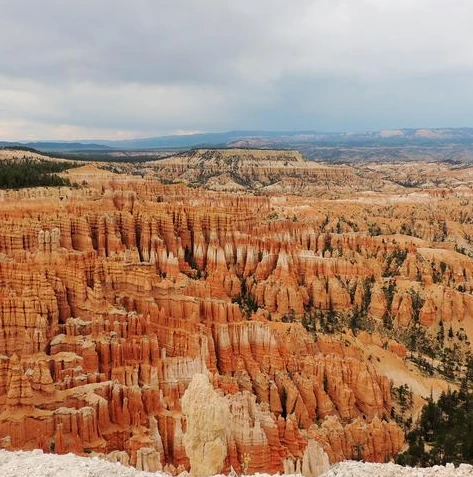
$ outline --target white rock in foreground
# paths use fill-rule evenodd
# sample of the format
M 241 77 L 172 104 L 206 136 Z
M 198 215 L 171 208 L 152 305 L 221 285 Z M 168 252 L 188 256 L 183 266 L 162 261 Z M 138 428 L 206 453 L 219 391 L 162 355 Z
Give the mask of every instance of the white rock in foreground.
M 113 463 L 97 458 L 80 457 L 72 454 L 63 455 L 51 454 L 45 454 L 40 450 L 28 452 L 16 451 L 18 452 L 11 452 L 0 450 L 0 476 L 3 477 L 169 477 L 167 474 L 158 472 L 154 473 L 139 471 L 133 468 Z
M 139 471 L 133 468 L 113 463 L 97 458 L 80 457 L 70 454 L 65 455 L 45 454 L 39 450 L 28 452 L 11 452 L 0 450 L 0 477 L 171 477 L 161 472 L 154 473 Z M 377 464 L 349 461 L 336 464 L 320 477 L 473 477 L 473 466 L 463 464 L 456 468 L 452 465 L 442 466 L 436 466 L 429 468 L 414 468 L 404 467 L 393 464 Z M 268 474 L 257 474 L 253 477 L 268 477 Z M 293 474 L 287 474 L 287 477 L 297 477 Z
M 364 463 L 353 461 L 346 461 L 334 465 L 328 472 L 324 473 L 321 477 L 473 477 L 473 466 L 469 465 L 463 464 L 456 468 L 451 463 L 444 466 L 437 466 L 426 468 L 419 468 L 405 467 L 390 463 L 386 464 Z

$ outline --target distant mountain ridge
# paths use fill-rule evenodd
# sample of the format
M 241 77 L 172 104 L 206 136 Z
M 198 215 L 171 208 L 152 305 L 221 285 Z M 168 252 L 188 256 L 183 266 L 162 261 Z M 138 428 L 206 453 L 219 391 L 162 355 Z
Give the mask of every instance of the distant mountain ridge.
M 18 142 L 0 141 L 0 148 L 12 148 L 16 147 L 21 148 L 28 148 L 40 151 L 52 152 L 75 151 L 86 151 L 103 150 L 114 149 L 106 145 L 102 144 L 85 142 L 51 141 Z
M 258 148 L 293 148 L 298 145 L 343 146 L 343 145 L 364 147 L 381 146 L 424 145 L 436 145 L 446 143 L 465 145 L 473 145 L 473 128 L 436 128 L 432 129 L 424 128 L 406 128 L 375 131 L 359 132 L 320 132 L 309 130 L 285 131 L 266 131 L 250 130 L 163 136 L 122 140 L 43 141 L 18 141 L 14 142 L 0 141 L 0 147 L 25 146 L 48 152 L 125 150 L 185 149 L 201 147 L 235 147 Z

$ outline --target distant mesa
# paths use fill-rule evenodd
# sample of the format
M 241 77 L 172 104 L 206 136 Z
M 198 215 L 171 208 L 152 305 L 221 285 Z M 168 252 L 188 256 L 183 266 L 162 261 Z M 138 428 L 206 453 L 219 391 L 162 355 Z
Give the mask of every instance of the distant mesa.
M 300 152 L 292 150 L 250 149 L 230 148 L 228 149 L 198 149 L 146 164 L 154 168 L 155 176 L 161 180 L 186 183 L 193 185 L 199 185 L 216 190 L 229 190 L 248 189 L 272 192 L 287 190 L 294 192 L 301 188 L 307 189 L 314 185 L 318 185 L 330 183 L 346 183 L 355 178 L 349 168 L 341 166 L 330 166 L 309 161 L 304 158 Z

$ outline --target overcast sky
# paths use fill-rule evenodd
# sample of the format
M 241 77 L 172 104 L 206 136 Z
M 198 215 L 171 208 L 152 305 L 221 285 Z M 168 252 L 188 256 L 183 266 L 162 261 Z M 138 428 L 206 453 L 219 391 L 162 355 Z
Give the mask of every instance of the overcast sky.
M 473 0 L 40 0 L 0 0 L 0 140 L 33 139 L 127 138 L 168 134 L 239 129 L 349 131 L 406 127 L 448 127 L 473 126 Z

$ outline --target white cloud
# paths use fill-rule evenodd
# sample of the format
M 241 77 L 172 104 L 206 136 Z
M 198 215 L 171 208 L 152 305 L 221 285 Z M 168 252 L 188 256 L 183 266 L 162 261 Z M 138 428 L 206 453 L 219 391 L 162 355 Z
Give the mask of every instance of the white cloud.
M 95 137 L 119 134 L 153 135 L 178 130 L 218 130 L 244 128 L 276 129 L 315 128 L 319 130 L 377 128 L 413 125 L 472 125 L 473 96 L 470 85 L 473 72 L 473 30 L 471 26 L 473 7 L 471 0 L 244 0 L 238 2 L 175 0 L 145 1 L 110 0 L 73 2 L 18 0 L 0 0 L 0 73 L 0 140 L 33 137 Z

